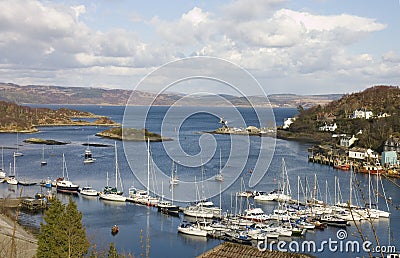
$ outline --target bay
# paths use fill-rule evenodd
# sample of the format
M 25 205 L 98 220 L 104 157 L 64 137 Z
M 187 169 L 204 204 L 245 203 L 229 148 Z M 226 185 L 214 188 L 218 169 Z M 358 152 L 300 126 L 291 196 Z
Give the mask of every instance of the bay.
M 120 252 L 131 253 L 137 256 L 147 254 L 151 257 L 194 257 L 219 244 L 220 240 L 210 239 L 206 240 L 178 234 L 177 227 L 183 218 L 170 217 L 159 213 L 154 208 L 128 203 L 116 203 L 103 201 L 96 198 L 77 196 L 74 199 L 83 215 L 83 222 L 86 227 L 89 240 L 96 245 L 98 250 L 107 250 L 110 242 L 114 242 Z M 70 180 L 82 186 L 89 184 L 100 191 L 105 186 L 107 172 L 111 179 L 115 172 L 113 140 L 96 137 L 96 133 L 108 127 L 41 127 L 38 134 L 19 134 L 18 139 L 19 148 L 25 155 L 17 158 L 16 165 L 17 177 L 32 179 L 39 181 L 48 177 L 54 179 L 62 175 L 62 153 L 65 154 Z M 219 117 L 211 114 L 223 114 L 231 126 L 243 126 L 236 112 L 228 108 L 196 107 L 179 107 L 169 121 L 163 121 L 171 124 L 168 131 L 162 132 L 161 123 L 169 107 L 152 107 L 144 124 L 139 120 L 147 107 L 132 107 L 134 112 L 124 118 L 124 106 L 88 106 L 62 105 L 65 107 L 88 111 L 101 115 L 105 115 L 118 122 L 126 122 L 141 128 L 145 127 L 153 132 L 180 136 L 177 140 L 186 154 L 190 156 L 201 153 L 200 142 L 205 139 L 199 132 L 212 131 L 219 127 Z M 327 182 L 329 193 L 327 197 L 328 201 L 333 202 L 334 178 L 339 178 L 343 199 L 347 201 L 349 194 L 349 173 L 306 161 L 310 144 L 277 139 L 273 157 L 270 165 L 263 178 L 257 186 L 248 190 L 270 191 L 277 188 L 282 173 L 281 162 L 285 159 L 293 196 L 297 196 L 297 179 L 299 175 L 304 185 L 306 177 L 312 188 L 314 174 L 318 177 L 319 195 L 325 201 L 325 183 Z M 147 161 L 140 158 L 134 165 L 129 163 L 130 158 L 143 149 L 143 143 L 127 143 L 117 142 L 119 164 L 125 195 L 131 185 L 143 188 L 147 185 L 139 181 L 137 175 L 146 173 Z M 381 219 L 374 224 L 381 245 L 394 245 L 399 247 L 400 213 L 394 208 L 400 204 L 399 189 L 392 183 L 383 179 L 383 185 L 387 195 L 390 196 L 394 205 L 390 207 L 392 214 L 390 219 Z M 221 194 L 223 211 L 239 210 L 247 205 L 244 201 L 236 206 L 231 196 L 241 188 L 240 177 L 247 183 L 260 152 L 260 137 L 249 137 L 250 151 L 246 156 L 247 160 L 242 170 L 234 171 L 235 167 L 231 168 L 233 174 L 239 173 L 239 178 Z M 162 143 L 151 143 L 151 151 L 155 164 L 168 176 L 171 170 L 171 161 Z M 243 153 L 237 152 L 230 154 L 230 149 L 237 136 L 213 135 L 216 150 L 221 149 L 222 163 L 226 162 L 230 156 L 239 157 Z M 290 239 L 301 243 L 306 240 L 318 243 L 331 239 L 336 240 L 337 228 L 328 227 L 323 231 L 308 231 L 304 237 Z M 45 146 L 45 155 L 48 166 L 40 166 L 42 146 L 26 144 L 21 141 L 31 137 L 71 142 L 63 146 Z M 12 197 L 20 195 L 31 195 L 44 190 L 37 186 L 12 188 L 6 184 L 0 184 L 0 195 L 4 197 Z M 204 177 L 212 178 L 219 169 L 219 150 L 203 165 Z M 178 166 L 178 173 L 181 180 L 193 181 L 193 175 L 202 176 L 200 167 L 191 167 Z M 93 164 L 83 165 L 83 155 L 88 138 L 90 143 L 107 144 L 111 147 L 90 147 L 96 160 Z M 246 125 L 260 126 L 253 110 L 246 108 L 238 108 Z M 282 124 L 284 118 L 296 115 L 296 109 L 280 108 L 274 110 L 275 120 L 278 125 Z M 16 147 L 17 141 L 16 134 L 0 134 L 0 146 Z M 347 240 L 362 241 L 355 225 L 346 228 Z M 42 216 L 22 214 L 22 220 L 37 226 L 42 222 Z M 360 226 L 368 240 L 375 241 L 368 222 L 361 222 Z M 250 203 L 269 213 L 276 207 L 277 203 Z M 4 155 L 6 173 L 12 160 L 12 149 L 5 148 Z M 360 188 L 368 189 L 368 176 L 357 174 L 356 176 L 360 183 Z M 332 252 L 326 249 L 313 254 L 319 257 L 332 257 Z M 115 223 L 120 227 L 120 232 L 115 236 L 111 236 L 110 229 Z M 354 253 L 335 251 L 344 257 L 355 257 Z M 152 182 L 151 188 L 160 192 L 160 185 Z M 65 195 L 57 195 L 66 203 L 69 197 Z M 219 206 L 219 195 L 215 195 L 212 199 Z M 168 186 L 164 185 L 164 195 L 170 194 Z M 57 108 L 62 106 L 48 105 L 30 105 Z M 380 197 L 380 206 L 384 209 L 384 199 Z M 183 119 L 182 114 L 192 114 Z M 179 192 L 180 184 L 175 188 Z M 364 251 L 356 255 L 365 255 Z M 205 188 L 205 192 L 213 190 Z M 113 178 L 109 185 L 114 184 Z M 195 188 L 191 194 L 195 194 Z

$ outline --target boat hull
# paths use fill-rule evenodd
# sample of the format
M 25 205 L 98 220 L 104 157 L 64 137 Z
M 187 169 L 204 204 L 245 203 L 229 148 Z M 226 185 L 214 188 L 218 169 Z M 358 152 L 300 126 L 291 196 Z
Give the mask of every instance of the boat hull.
M 100 199 L 108 200 L 109 201 L 124 202 L 126 201 L 126 197 L 116 194 L 108 194 L 100 193 L 99 195 Z
M 78 187 L 61 187 L 57 186 L 56 188 L 57 192 L 64 193 L 77 194 L 78 192 Z

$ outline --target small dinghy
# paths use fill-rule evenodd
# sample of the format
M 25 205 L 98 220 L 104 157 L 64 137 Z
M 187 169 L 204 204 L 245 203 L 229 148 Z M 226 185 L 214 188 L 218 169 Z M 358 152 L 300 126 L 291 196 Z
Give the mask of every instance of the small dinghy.
M 111 229 L 111 233 L 112 235 L 116 235 L 119 231 L 119 227 L 116 225 L 114 225 Z

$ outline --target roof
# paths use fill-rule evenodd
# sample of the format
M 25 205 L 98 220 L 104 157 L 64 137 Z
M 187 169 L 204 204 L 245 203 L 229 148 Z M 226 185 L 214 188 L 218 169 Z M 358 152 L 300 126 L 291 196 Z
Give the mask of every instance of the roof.
M 313 257 L 308 255 L 285 252 L 275 251 L 265 250 L 267 251 L 260 251 L 255 247 L 229 242 L 225 242 L 198 256 L 198 258 L 228 258 L 232 257 L 237 258 L 260 258 L 264 257 L 275 258 L 306 258 Z

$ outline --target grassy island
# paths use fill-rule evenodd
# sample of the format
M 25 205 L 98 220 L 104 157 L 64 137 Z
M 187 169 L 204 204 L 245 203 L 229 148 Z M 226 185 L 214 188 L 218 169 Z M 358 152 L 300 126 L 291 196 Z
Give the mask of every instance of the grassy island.
M 22 142 L 33 144 L 37 144 L 54 145 L 65 145 L 69 143 L 67 142 L 62 142 L 54 140 L 48 139 L 32 138 L 30 138 L 25 140 Z
M 98 136 L 113 139 L 132 141 L 147 141 L 148 138 L 151 142 L 171 141 L 173 139 L 162 137 L 161 135 L 151 132 L 150 132 L 146 129 L 125 128 L 119 127 L 114 127 L 96 134 L 96 136 Z

